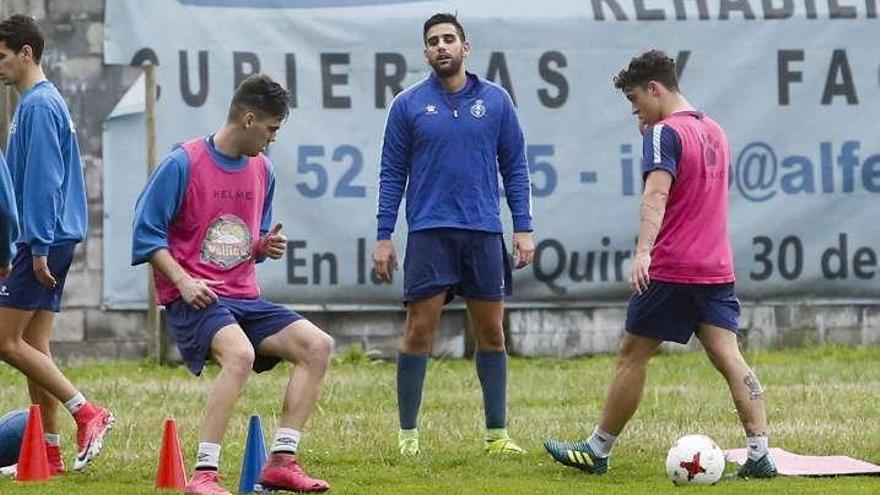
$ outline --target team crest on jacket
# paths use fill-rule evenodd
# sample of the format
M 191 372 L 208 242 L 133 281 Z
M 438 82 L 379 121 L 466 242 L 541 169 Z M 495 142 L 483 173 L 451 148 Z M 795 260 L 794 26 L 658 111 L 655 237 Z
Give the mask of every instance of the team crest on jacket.
M 425 107 L 426 114 L 429 115 L 433 115 L 437 114 L 437 109 L 435 105 L 431 104 L 430 104 Z
M 486 112 L 486 107 L 483 100 L 479 99 L 474 102 L 474 103 L 470 108 L 470 113 L 476 118 L 481 118 L 485 116 Z
M 251 258 L 252 252 L 252 236 L 245 222 L 235 215 L 231 214 L 224 214 L 217 218 L 209 225 L 202 244 L 200 253 L 201 261 L 218 267 L 224 270 L 229 270 Z

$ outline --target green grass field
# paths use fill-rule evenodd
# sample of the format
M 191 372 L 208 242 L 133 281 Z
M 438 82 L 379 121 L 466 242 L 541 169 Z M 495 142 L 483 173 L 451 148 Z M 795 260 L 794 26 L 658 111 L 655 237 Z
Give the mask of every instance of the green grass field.
M 388 362 L 371 362 L 358 353 L 341 353 L 331 370 L 319 405 L 299 453 L 309 471 L 331 481 L 332 493 L 409 494 L 539 494 L 592 493 L 653 494 L 679 492 L 806 494 L 880 494 L 880 477 L 800 478 L 724 482 L 709 488 L 676 488 L 666 479 L 663 466 L 667 449 L 678 436 L 689 433 L 705 433 L 725 448 L 743 447 L 742 431 L 724 383 L 702 354 L 662 355 L 653 360 L 643 404 L 616 446 L 611 472 L 599 478 L 553 464 L 540 445 L 546 435 L 573 440 L 591 430 L 599 412 L 614 360 L 609 356 L 571 360 L 512 359 L 510 369 L 509 412 L 511 434 L 529 453 L 515 458 L 489 458 L 481 452 L 482 415 L 481 396 L 472 363 L 460 360 L 431 360 L 421 419 L 423 457 L 413 460 L 400 460 L 396 453 L 395 366 Z M 191 469 L 203 402 L 216 368 L 199 380 L 180 368 L 163 368 L 136 363 L 98 363 L 67 368 L 68 375 L 91 397 L 111 406 L 118 420 L 102 454 L 85 473 L 70 473 L 43 484 L 22 484 L 0 479 L 0 494 L 57 493 L 67 495 L 87 495 L 152 493 L 163 421 L 170 414 L 178 421 L 187 469 Z M 880 348 L 821 347 L 799 350 L 751 353 L 748 357 L 765 385 L 772 431 L 771 445 L 806 454 L 840 454 L 880 463 Z M 222 451 L 221 472 L 229 489 L 237 489 L 248 418 L 253 411 L 261 414 L 267 439 L 273 431 L 289 369 L 281 367 L 268 374 L 253 376 L 240 402 Z M 0 365 L 0 412 L 27 405 L 23 378 L 8 366 Z M 66 459 L 70 468 L 74 451 L 73 428 L 65 413 L 62 417 Z

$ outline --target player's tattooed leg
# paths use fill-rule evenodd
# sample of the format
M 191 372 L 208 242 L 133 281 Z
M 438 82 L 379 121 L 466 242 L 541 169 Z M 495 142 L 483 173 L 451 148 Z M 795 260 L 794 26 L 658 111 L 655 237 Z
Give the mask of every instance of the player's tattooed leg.
M 763 389 L 757 377 L 753 372 L 749 372 L 743 379 L 744 383 L 749 390 L 749 396 L 750 400 L 764 400 L 764 394 Z

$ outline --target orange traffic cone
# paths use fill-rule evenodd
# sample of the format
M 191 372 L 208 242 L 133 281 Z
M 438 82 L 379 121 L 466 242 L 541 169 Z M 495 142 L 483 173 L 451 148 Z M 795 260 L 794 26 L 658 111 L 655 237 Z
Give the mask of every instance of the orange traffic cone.
M 29 409 L 28 419 L 23 437 L 18 459 L 16 479 L 20 481 L 45 481 L 51 478 L 46 448 L 44 428 L 39 404 L 32 404 Z
M 180 447 L 176 425 L 174 419 L 169 417 L 165 422 L 155 486 L 158 489 L 166 489 L 182 491 L 186 484 L 186 474 L 183 465 L 182 453 Z

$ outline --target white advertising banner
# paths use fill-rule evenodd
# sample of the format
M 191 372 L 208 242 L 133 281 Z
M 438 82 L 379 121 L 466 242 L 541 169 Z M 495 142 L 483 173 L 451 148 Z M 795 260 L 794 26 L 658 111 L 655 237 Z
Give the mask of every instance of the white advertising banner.
M 273 212 L 291 241 L 284 260 L 261 264 L 259 274 L 265 297 L 289 304 L 368 307 L 398 303 L 403 290 L 400 272 L 391 284 L 380 284 L 371 271 L 371 254 L 375 239 L 378 160 L 387 108 L 395 93 L 426 76 L 421 25 L 433 12 L 457 12 L 473 48 L 467 69 L 503 85 L 514 97 L 526 137 L 533 183 L 536 263 L 515 274 L 514 304 L 557 305 L 623 301 L 629 292 L 626 282 L 638 226 L 641 143 L 628 101 L 612 85 L 612 77 L 636 54 L 656 46 L 676 57 L 683 91 L 691 103 L 724 125 L 732 144 L 731 225 L 739 296 L 749 300 L 828 299 L 880 299 L 880 124 L 880 25 L 877 0 L 555 0 L 543 1 L 193 0 L 108 0 L 105 33 L 106 64 L 158 63 L 159 97 L 157 115 L 159 154 L 189 138 L 214 132 L 224 120 L 236 83 L 253 72 L 266 72 L 290 89 L 292 113 L 269 152 L 278 178 Z M 109 308 L 143 307 L 147 288 L 143 268 L 129 268 L 131 211 L 144 180 L 143 137 L 132 90 L 125 105 L 108 118 L 105 136 L 105 303 Z M 406 235 L 403 208 L 393 240 L 402 256 Z

